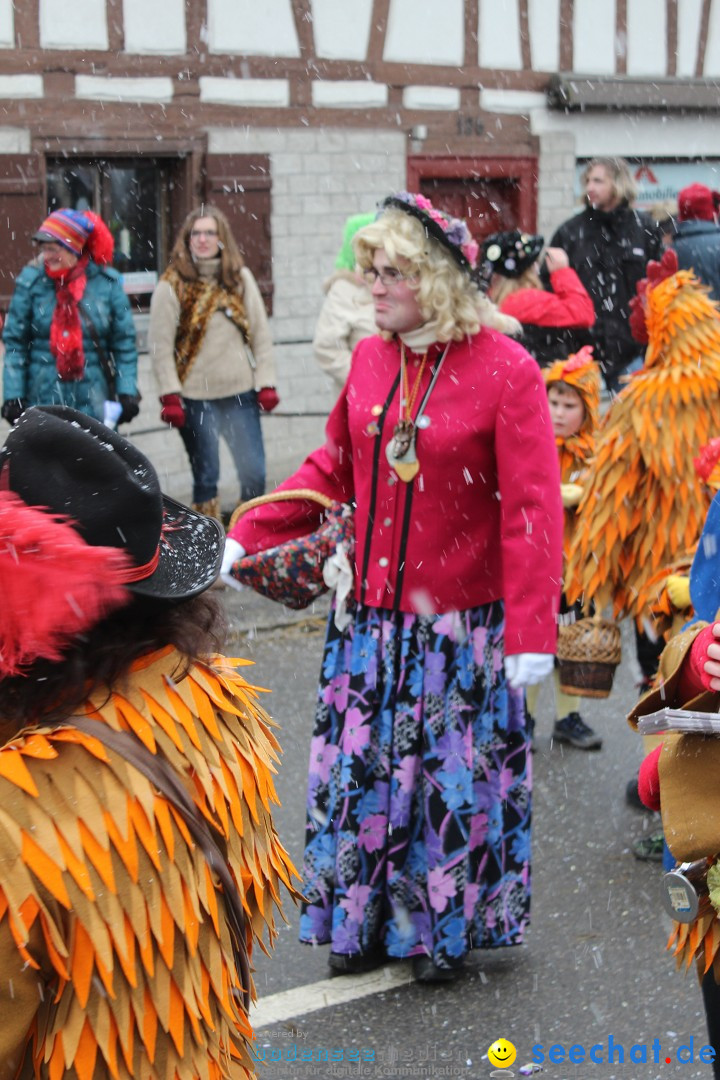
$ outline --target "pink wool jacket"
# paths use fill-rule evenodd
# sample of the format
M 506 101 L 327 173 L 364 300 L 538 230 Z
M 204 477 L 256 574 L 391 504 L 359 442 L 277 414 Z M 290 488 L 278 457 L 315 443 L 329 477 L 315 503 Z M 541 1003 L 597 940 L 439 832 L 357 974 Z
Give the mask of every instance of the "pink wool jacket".
M 325 445 L 310 455 L 281 488 L 310 487 L 341 501 L 356 500 L 356 598 L 373 607 L 420 613 L 459 611 L 502 598 L 506 606 L 506 653 L 554 652 L 556 636 L 555 616 L 560 596 L 563 522 L 557 454 L 542 376 L 536 363 L 517 342 L 485 327 L 472 338 L 452 343 L 425 411 L 429 424 L 418 431 L 416 447 L 420 470 L 411 486 L 399 481 L 384 452 L 399 416 L 400 343 L 373 336 L 357 344 L 348 380 L 327 422 Z M 322 511 L 313 503 L 297 501 L 267 505 L 240 518 L 230 533 L 250 554 L 304 533 L 321 519 Z M 432 345 L 416 401 L 421 401 L 444 345 Z M 412 388 L 421 358 L 408 351 L 408 377 Z

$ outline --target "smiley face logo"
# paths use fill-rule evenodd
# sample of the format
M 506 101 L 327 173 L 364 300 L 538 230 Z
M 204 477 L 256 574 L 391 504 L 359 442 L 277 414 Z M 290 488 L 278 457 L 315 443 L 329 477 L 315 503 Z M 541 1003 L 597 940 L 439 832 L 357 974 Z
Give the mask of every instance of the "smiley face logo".
M 516 1049 L 514 1045 L 503 1037 L 495 1041 L 488 1049 L 488 1059 L 492 1065 L 498 1068 L 507 1068 L 513 1064 L 516 1058 Z

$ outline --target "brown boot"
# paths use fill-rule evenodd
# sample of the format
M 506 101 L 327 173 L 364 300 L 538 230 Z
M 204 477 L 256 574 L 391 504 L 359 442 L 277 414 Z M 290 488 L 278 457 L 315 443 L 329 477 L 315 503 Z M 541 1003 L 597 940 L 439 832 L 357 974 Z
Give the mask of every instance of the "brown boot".
M 219 495 L 200 503 L 193 503 L 192 508 L 197 512 L 218 520 L 222 525 L 222 520 Z

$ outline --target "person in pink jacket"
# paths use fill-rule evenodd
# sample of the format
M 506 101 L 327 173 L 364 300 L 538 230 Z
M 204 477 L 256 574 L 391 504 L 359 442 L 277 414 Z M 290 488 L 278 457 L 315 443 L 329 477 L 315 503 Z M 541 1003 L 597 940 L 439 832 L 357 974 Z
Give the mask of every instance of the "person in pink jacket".
M 448 217 L 422 196 L 403 192 L 385 200 L 379 217 L 355 236 L 356 258 L 372 290 L 379 334 L 361 341 L 354 350 L 349 376 L 327 423 L 326 440 L 281 487 L 311 487 L 339 500 L 356 502 L 355 590 L 349 625 L 342 629 L 329 619 L 311 750 L 300 938 L 306 943 L 331 943 L 330 968 L 339 973 L 366 971 L 389 958 L 411 957 L 419 981 L 446 981 L 459 976 L 469 950 L 520 943 L 529 924 L 531 772 L 522 690 L 552 671 L 561 580 L 563 518 L 555 441 L 540 369 L 525 350 L 496 329 L 508 323 L 479 292 L 472 275 L 478 251 L 464 221 Z M 226 541 L 225 579 L 238 557 L 309 531 L 318 521 L 317 506 L 301 501 L 266 505 L 240 517 Z

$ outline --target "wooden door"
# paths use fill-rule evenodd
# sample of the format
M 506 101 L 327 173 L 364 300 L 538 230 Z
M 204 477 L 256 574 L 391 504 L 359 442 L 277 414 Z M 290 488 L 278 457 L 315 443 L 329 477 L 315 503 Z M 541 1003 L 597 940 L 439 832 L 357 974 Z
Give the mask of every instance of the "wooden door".
M 447 158 L 425 156 L 409 158 L 407 163 L 408 189 L 427 195 L 439 209 L 466 220 L 475 239 L 480 242 L 491 233 L 517 228 L 530 232 L 536 229 L 537 203 L 537 162 L 535 158 L 519 157 L 473 158 Z

